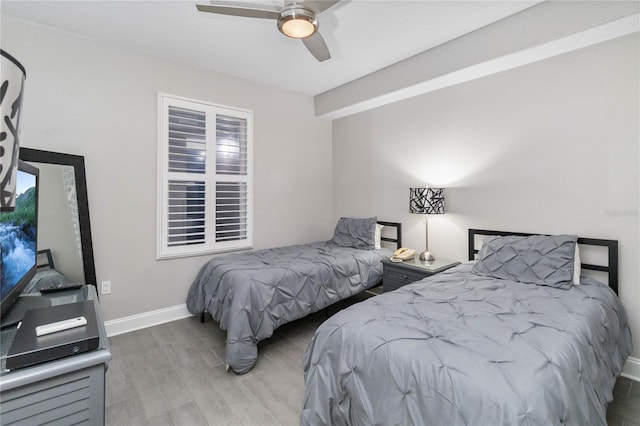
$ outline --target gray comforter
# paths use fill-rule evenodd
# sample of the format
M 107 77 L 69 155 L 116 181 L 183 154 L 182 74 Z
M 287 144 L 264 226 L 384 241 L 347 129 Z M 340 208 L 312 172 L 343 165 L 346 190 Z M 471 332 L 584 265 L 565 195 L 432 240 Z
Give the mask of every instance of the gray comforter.
M 390 249 L 367 250 L 339 247 L 326 241 L 308 244 L 275 248 L 214 258 L 202 267 L 188 293 L 187 306 L 191 313 L 200 314 L 206 310 L 227 334 L 226 347 L 226 362 L 236 373 L 244 374 L 252 368 L 257 358 L 257 343 L 271 336 L 277 327 L 321 309 L 380 283 L 382 275 L 381 260 L 391 254 Z
M 464 264 L 448 271 L 360 303 L 338 313 L 319 327 L 304 354 L 305 390 L 302 423 L 342 425 L 497 425 L 606 424 L 606 405 L 612 399 L 613 386 L 631 349 L 631 337 L 624 309 L 611 289 L 588 278 L 582 278 L 582 285 L 567 290 L 484 277 L 471 273 L 471 264 Z

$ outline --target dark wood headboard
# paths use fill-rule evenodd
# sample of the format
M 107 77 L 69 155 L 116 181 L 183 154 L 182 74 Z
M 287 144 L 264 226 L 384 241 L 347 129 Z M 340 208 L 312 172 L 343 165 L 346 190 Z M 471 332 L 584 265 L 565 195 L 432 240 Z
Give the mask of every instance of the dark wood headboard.
M 396 230 L 396 238 L 386 237 L 381 237 L 381 240 L 384 241 L 394 243 L 396 244 L 396 249 L 402 247 L 402 227 L 401 223 L 384 221 L 377 221 L 378 224 L 390 227 L 394 227 Z
M 582 269 L 604 272 L 608 274 L 608 283 L 617 295 L 618 291 L 618 241 L 614 240 L 587 238 L 578 237 L 578 244 L 584 245 L 599 246 L 607 247 L 608 259 L 607 265 L 598 265 L 585 263 L 581 263 Z M 511 235 L 524 236 L 536 235 L 536 234 L 502 231 L 472 229 L 468 229 L 468 255 L 469 260 L 474 260 L 479 250 L 475 245 L 475 235 L 501 236 L 507 236 Z

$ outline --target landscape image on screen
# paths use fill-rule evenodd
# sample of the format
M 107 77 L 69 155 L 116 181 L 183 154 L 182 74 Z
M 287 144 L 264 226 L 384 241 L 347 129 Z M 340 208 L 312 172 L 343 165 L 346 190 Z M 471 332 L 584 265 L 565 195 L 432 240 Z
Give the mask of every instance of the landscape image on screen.
M 16 195 L 16 206 L 14 212 L 0 212 L 0 244 L 1 254 L 0 263 L 1 279 L 0 288 L 1 295 L 3 299 L 20 280 L 33 266 L 36 260 L 36 178 L 32 175 L 18 171 Z

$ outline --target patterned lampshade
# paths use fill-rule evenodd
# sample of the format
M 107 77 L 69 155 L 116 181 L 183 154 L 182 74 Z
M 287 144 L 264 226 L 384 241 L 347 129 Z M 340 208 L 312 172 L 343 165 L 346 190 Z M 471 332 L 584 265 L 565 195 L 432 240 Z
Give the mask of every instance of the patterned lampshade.
M 23 92 L 26 73 L 22 65 L 14 58 L 4 51 L 0 50 L 1 71 L 0 100 L 0 114 L 1 118 L 0 131 L 0 211 L 13 211 L 15 207 L 16 185 L 19 149 L 19 126 Z
M 445 214 L 444 195 L 444 188 L 437 188 L 423 187 L 421 188 L 410 188 L 410 192 L 409 209 L 410 213 L 421 214 Z

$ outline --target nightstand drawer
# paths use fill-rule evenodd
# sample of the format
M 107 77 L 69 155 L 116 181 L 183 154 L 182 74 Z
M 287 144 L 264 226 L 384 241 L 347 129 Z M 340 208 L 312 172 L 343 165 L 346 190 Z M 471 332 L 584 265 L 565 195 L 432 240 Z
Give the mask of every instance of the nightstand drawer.
M 388 279 L 396 280 L 404 283 L 403 285 L 422 279 L 431 274 L 425 273 L 423 274 L 416 272 L 405 269 L 407 268 L 403 268 L 386 267 L 384 270 L 384 275 L 383 280 Z
M 408 284 L 412 283 L 441 272 L 459 264 L 459 262 L 447 260 L 421 261 L 418 259 L 414 259 L 400 263 L 396 263 L 386 259 L 382 260 L 383 266 L 383 292 L 392 291 Z
M 383 292 L 387 292 L 395 290 L 406 285 L 411 283 L 403 280 L 398 280 L 387 277 L 383 279 Z

